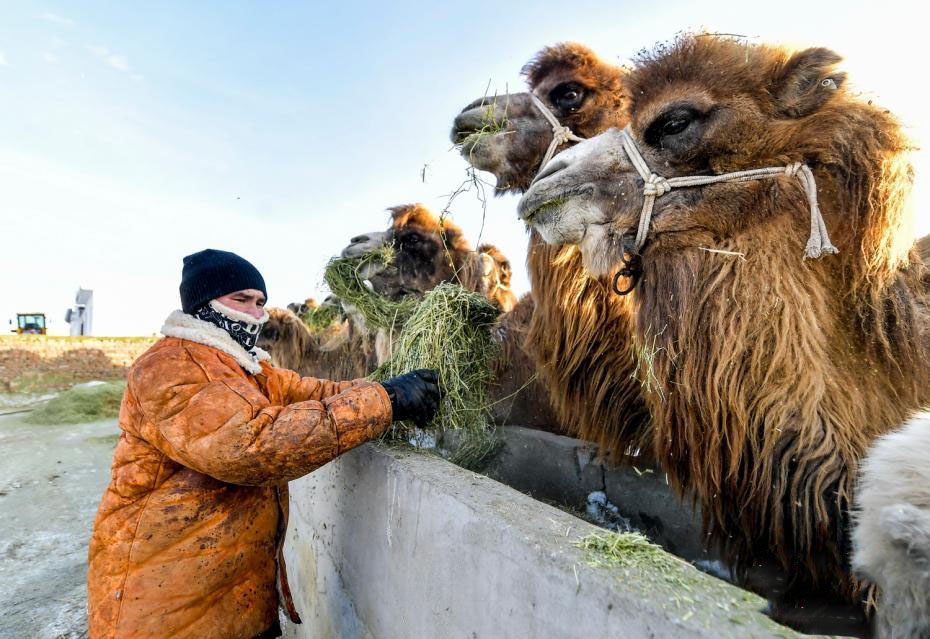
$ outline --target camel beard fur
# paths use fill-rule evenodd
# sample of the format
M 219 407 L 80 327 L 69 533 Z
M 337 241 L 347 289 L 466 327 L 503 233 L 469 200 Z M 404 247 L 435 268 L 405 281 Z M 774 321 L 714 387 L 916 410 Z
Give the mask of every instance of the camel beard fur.
M 796 200 L 796 210 L 782 211 L 763 224 L 720 243 L 700 242 L 726 252 L 714 254 L 694 245 L 683 245 L 680 236 L 658 233 L 644 251 L 641 287 L 628 297 L 635 319 L 631 330 L 636 376 L 652 419 L 651 444 L 675 489 L 700 501 L 705 526 L 741 575 L 762 557 L 773 556 L 794 579 L 787 588 L 799 596 L 810 588 L 833 590 L 850 602 L 871 594 L 847 572 L 849 511 L 859 461 L 874 438 L 897 426 L 929 401 L 927 299 L 919 283 L 926 271 L 916 254 L 902 264 L 892 241 L 878 240 L 895 268 L 857 268 L 845 261 L 808 267 L 800 259 L 807 237 L 801 196 L 773 197 L 759 186 L 759 205 Z M 884 280 L 884 285 L 853 289 L 851 283 Z

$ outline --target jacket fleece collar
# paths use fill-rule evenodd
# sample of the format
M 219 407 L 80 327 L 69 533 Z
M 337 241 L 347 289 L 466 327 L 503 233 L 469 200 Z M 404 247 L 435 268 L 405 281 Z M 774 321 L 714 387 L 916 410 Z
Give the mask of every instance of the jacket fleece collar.
M 243 369 L 252 374 L 257 374 L 262 372 L 259 362 L 270 360 L 270 355 L 261 348 L 255 347 L 251 353 L 247 351 L 225 331 L 217 326 L 189 315 L 180 310 L 176 310 L 169 315 L 160 331 L 164 336 L 183 339 L 202 344 L 219 350 L 233 357 Z

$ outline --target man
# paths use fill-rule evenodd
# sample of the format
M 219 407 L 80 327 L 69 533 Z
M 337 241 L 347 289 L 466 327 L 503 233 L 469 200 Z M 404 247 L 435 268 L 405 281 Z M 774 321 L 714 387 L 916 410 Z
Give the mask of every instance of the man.
M 263 277 L 249 262 L 234 254 L 210 249 L 185 257 L 180 290 L 183 310 L 172 313 L 161 330 L 165 336 L 132 365 L 120 412 L 121 437 L 114 453 L 111 483 L 104 494 L 94 526 L 89 552 L 88 600 L 91 639 L 138 639 L 159 637 L 213 639 L 280 637 L 277 610 L 280 602 L 294 622 L 300 622 L 290 598 L 281 548 L 287 521 L 287 482 L 310 472 L 352 448 L 379 436 L 396 419 L 428 420 L 437 409 L 440 396 L 436 371 L 415 371 L 381 384 L 363 381 L 337 382 L 299 377 L 295 372 L 273 368 L 255 342 L 267 315 L 263 308 L 267 295 Z

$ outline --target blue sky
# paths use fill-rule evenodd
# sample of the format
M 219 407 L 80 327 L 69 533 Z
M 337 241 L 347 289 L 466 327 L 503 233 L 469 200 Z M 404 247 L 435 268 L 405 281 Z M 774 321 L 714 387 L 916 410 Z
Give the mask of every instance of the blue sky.
M 95 333 L 117 335 L 152 334 L 176 305 L 181 256 L 207 246 L 241 252 L 265 273 L 272 304 L 282 305 L 309 295 L 321 296 L 322 266 L 353 234 L 385 227 L 387 206 L 419 200 L 439 211 L 465 175 L 465 164 L 447 141 L 451 120 L 461 107 L 485 91 L 523 90 L 519 69 L 540 47 L 567 39 L 586 43 L 608 60 L 622 62 L 643 47 L 687 29 L 706 28 L 749 35 L 756 41 L 829 46 L 846 56 L 852 81 L 900 115 L 921 143 L 926 137 L 926 89 L 922 66 L 928 50 L 915 3 L 884 2 L 880 12 L 868 3 L 760 3 L 682 2 L 651 4 L 534 2 L 523 5 L 483 2 L 456 3 L 136 2 L 0 2 L 0 262 L 7 294 L 0 297 L 0 321 L 19 311 L 43 311 L 50 315 L 52 332 L 66 331 L 62 316 L 78 286 L 95 289 Z M 490 201 L 482 239 L 497 242 L 517 266 L 516 289 L 526 291 L 525 231 L 516 218 L 513 196 Z M 452 216 L 477 243 L 483 207 L 467 193 L 456 200 Z M 918 210 L 928 201 L 920 184 Z M 922 217 L 917 230 L 930 232 Z

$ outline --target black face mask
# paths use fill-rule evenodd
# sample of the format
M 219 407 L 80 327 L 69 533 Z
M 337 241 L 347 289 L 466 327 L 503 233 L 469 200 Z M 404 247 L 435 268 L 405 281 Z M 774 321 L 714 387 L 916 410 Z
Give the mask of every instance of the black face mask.
M 208 303 L 193 313 L 196 318 L 210 323 L 217 326 L 225 331 L 247 351 L 252 351 L 263 326 L 263 322 L 256 321 L 252 323 L 230 318 L 211 307 Z

